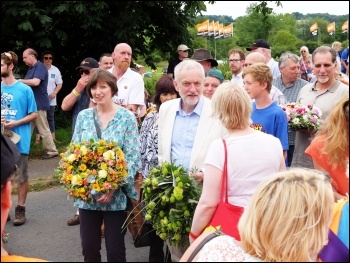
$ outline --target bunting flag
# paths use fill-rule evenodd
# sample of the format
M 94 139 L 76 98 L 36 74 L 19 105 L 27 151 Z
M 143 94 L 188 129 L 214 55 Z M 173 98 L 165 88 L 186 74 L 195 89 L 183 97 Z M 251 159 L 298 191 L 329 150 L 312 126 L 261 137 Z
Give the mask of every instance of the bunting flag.
M 214 36 L 214 21 L 210 21 L 212 22 L 209 22 L 208 32 L 208 36 Z
M 314 37 L 315 36 L 318 34 L 318 23 L 317 22 L 313 24 L 310 28 L 310 31 Z
M 348 31 L 348 19 L 347 22 L 346 20 L 342 26 L 342 33 L 347 33 Z
M 328 31 L 329 35 L 333 35 L 335 32 L 335 22 L 328 24 L 327 29 L 327 33 Z
M 229 24 L 229 25 L 224 27 L 223 32 L 224 38 L 231 37 L 233 37 L 233 23 Z
M 204 36 L 208 35 L 209 20 L 207 20 L 201 23 L 197 24 L 196 23 L 197 35 L 200 36 Z
M 219 22 L 218 21 L 214 23 L 214 36 L 216 39 L 218 35 L 219 37 Z

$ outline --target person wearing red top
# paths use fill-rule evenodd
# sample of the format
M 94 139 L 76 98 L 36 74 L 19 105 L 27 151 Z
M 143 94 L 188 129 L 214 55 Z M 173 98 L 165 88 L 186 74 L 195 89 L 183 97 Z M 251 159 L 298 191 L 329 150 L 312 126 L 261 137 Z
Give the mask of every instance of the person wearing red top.
M 328 117 L 324 122 L 309 146 L 305 151 L 306 155 L 312 158 L 315 169 L 326 171 L 330 175 L 335 196 L 335 201 L 345 197 L 349 190 L 349 181 L 346 176 L 347 162 L 349 154 L 349 94 L 346 94 L 333 109 Z

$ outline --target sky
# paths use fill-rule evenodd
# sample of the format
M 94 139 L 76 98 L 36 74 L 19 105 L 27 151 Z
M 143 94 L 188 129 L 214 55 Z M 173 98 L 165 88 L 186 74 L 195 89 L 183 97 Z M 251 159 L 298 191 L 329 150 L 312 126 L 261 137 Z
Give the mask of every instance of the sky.
M 349 15 L 349 1 L 316 1 L 318 2 L 310 1 L 281 1 L 283 7 L 276 7 L 275 1 L 268 1 L 268 6 L 271 7 L 276 14 L 281 14 L 297 12 L 301 13 L 305 15 L 309 13 L 327 13 L 331 15 Z M 237 17 L 246 15 L 246 8 L 252 3 L 259 3 L 259 1 L 216 1 L 215 5 L 211 5 L 206 2 L 207 12 L 202 12 L 203 15 L 225 15 L 232 16 L 233 19 L 236 19 Z

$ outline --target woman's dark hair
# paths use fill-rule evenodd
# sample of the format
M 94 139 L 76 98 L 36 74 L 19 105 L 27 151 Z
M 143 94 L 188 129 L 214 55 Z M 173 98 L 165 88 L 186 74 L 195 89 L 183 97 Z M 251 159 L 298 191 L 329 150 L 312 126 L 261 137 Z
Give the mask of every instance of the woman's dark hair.
M 173 78 L 167 75 L 163 75 L 156 83 L 155 86 L 155 94 L 153 100 L 153 102 L 156 106 L 158 112 L 161 104 L 160 97 L 161 94 L 165 93 L 169 93 L 176 94 L 178 99 L 179 95 L 179 94 L 176 90 L 173 81 L 174 81 Z
M 97 68 L 92 70 L 89 77 L 89 80 L 86 86 L 86 91 L 88 95 L 89 98 L 92 98 L 91 89 L 97 85 L 99 83 L 105 83 L 111 88 L 112 94 L 112 98 L 118 91 L 117 84 L 117 79 L 113 74 L 106 70 Z

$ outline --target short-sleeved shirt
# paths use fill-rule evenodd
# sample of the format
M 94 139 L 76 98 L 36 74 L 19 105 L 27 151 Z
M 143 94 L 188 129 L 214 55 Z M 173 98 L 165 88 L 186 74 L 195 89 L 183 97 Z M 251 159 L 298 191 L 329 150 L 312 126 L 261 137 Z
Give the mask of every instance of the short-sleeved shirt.
M 48 95 L 52 94 L 58 84 L 62 84 L 63 82 L 60 70 L 55 66 L 53 65 L 52 64 L 49 70 L 48 68 L 48 82 L 47 91 Z M 50 99 L 50 106 L 56 106 L 57 104 L 57 98 L 56 96 L 52 99 Z
M 144 82 L 140 74 L 128 68 L 126 72 L 124 73 L 122 77 L 117 80 L 118 93 L 112 98 L 115 103 L 122 105 L 131 105 L 129 104 L 145 106 L 145 95 L 144 90 L 145 92 Z M 107 71 L 113 72 L 113 67 Z
M 1 81 L 1 102 L 2 108 L 5 107 L 5 112 L 6 119 L 13 120 L 19 120 L 34 112 L 37 112 L 37 107 L 32 89 L 27 85 L 18 81 L 11 86 L 7 86 Z M 11 130 L 20 135 L 20 141 L 16 144 L 21 154 L 29 154 L 30 149 L 31 135 L 31 126 L 30 122 L 17 126 L 11 129 Z
M 278 106 L 274 101 L 268 107 L 261 109 L 257 109 L 254 101 L 252 105 L 253 109 L 251 116 L 252 122 L 252 127 L 257 130 L 259 130 L 265 133 L 270 134 L 279 139 L 282 145 L 284 151 L 289 149 L 288 136 L 288 124 L 287 120 L 286 115 L 282 109 L 282 108 Z
M 174 70 L 177 65 L 181 62 L 183 61 L 181 60 L 177 57 L 177 58 L 170 62 L 168 66 L 167 72 L 169 75 L 169 73 L 173 74 L 173 78 L 175 78 Z
M 47 91 L 48 79 L 48 71 L 46 67 L 41 61 L 37 61 L 33 66 L 29 68 L 26 74 L 25 79 L 31 79 L 36 78 L 41 80 L 38 86 L 32 87 L 31 87 L 33 91 L 37 106 L 38 111 L 39 110 L 49 110 L 50 108 L 50 103 Z

